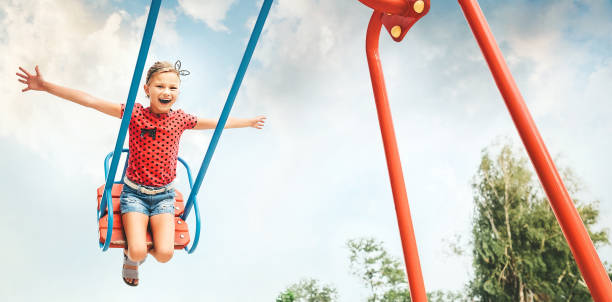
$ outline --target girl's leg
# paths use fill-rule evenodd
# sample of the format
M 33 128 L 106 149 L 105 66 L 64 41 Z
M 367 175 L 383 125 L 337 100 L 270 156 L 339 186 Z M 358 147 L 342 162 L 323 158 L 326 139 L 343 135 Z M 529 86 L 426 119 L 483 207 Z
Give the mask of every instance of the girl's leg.
M 146 233 L 149 220 L 149 216 L 145 214 L 137 212 L 129 212 L 122 215 L 122 220 L 128 248 L 127 249 L 127 256 L 133 261 L 139 262 L 144 260 L 147 254 L 146 239 Z
M 146 239 L 146 233 L 149 217 L 148 215 L 137 212 L 130 212 L 122 214 L 122 220 L 127 243 L 127 249 L 123 251 L 131 261 L 140 262 L 144 260 L 147 254 Z M 129 284 L 138 285 L 138 279 L 124 278 Z M 133 270 L 137 270 L 139 266 L 132 266 L 124 265 L 124 268 Z
M 156 215 L 150 217 L 150 221 L 154 248 L 150 252 L 158 261 L 163 263 L 167 262 L 172 258 L 174 250 L 175 223 L 174 218 L 174 214 L 170 213 L 165 213 Z

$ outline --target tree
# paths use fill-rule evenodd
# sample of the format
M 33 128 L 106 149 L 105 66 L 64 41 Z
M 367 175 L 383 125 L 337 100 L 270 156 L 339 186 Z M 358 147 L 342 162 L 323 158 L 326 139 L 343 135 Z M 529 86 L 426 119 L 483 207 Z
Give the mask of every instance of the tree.
M 474 300 L 469 300 L 466 296 L 466 295 L 460 292 L 444 291 L 432 291 L 434 292 L 427 293 L 428 302 L 465 302 L 472 301 Z
M 347 243 L 350 253 L 350 263 L 351 273 L 361 279 L 371 292 L 371 296 L 368 297 L 368 302 L 411 302 L 410 293 L 403 265 L 399 258 L 388 254 L 384 247 L 382 242 L 372 238 L 359 238 L 350 240 Z M 460 293 L 441 291 L 434 291 L 426 294 L 430 302 L 438 302 L 451 301 L 456 302 L 467 301 L 464 295 Z
M 475 210 L 472 232 L 473 238 L 473 265 L 475 275 L 469 286 L 471 296 L 481 301 L 590 301 L 590 295 L 582 278 L 559 226 L 547 200 L 539 184 L 534 181 L 526 159 L 513 153 L 510 144 L 503 145 L 500 153 L 494 160 L 484 149 L 479 168 L 473 183 Z M 590 231 L 599 218 L 597 202 L 584 203 L 574 198 L 579 213 L 596 247 L 609 242 L 608 235 L 605 231 L 594 232 Z M 576 195 L 580 188 L 579 183 L 568 168 L 563 174 L 570 195 Z
M 397 258 L 390 256 L 384 248 L 382 243 L 372 238 L 361 238 L 357 239 L 352 239 L 347 242 L 347 246 L 350 252 L 350 268 L 353 275 L 360 277 L 372 293 L 367 302 L 390 301 L 399 302 L 410 301 L 410 296 L 406 281 L 405 273 L 401 266 L 402 264 Z
M 325 285 L 319 285 L 317 280 L 313 279 L 305 279 L 288 287 L 277 297 L 276 302 L 334 302 L 337 298 L 337 293 L 335 288 Z

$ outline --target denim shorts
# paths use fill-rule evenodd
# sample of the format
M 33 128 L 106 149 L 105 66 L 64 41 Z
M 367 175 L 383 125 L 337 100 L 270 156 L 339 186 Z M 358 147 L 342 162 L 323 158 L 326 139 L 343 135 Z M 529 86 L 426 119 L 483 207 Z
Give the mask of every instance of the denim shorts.
M 138 212 L 150 216 L 167 213 L 175 214 L 175 192 L 174 188 L 164 192 L 152 195 L 142 193 L 124 184 L 120 197 L 120 208 L 122 214 L 130 212 Z M 162 187 L 156 187 L 142 186 L 148 189 L 159 189 Z

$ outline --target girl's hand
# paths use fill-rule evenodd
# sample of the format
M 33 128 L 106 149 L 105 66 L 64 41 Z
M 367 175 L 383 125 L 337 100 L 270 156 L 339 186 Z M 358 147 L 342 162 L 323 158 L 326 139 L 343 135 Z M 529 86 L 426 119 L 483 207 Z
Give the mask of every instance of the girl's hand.
M 38 66 L 35 66 L 36 75 L 32 75 L 25 70 L 24 68 L 20 67 L 18 68 L 24 73 L 16 73 L 17 77 L 18 76 L 22 78 L 17 80 L 22 83 L 28 86 L 21 91 L 25 92 L 29 90 L 37 90 L 41 91 L 45 90 L 44 84 L 44 80 L 39 70 Z
M 266 118 L 265 116 L 257 116 L 256 118 L 252 119 L 249 120 L 249 126 L 254 128 L 261 129 L 262 129 Z

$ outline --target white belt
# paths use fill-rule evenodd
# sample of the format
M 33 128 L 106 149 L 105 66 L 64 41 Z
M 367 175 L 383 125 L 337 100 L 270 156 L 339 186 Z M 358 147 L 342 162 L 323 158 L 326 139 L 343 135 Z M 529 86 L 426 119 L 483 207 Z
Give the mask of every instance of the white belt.
M 124 182 L 127 186 L 144 194 L 151 195 L 153 195 L 165 192 L 170 190 L 174 188 L 173 187 L 172 183 L 158 189 L 148 189 L 144 186 L 135 183 L 131 181 L 126 177 L 124 177 Z

